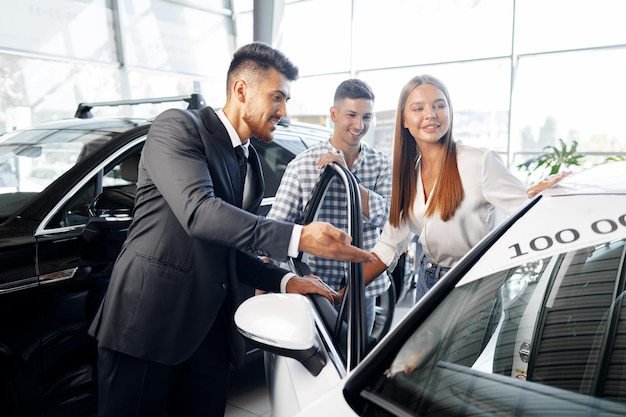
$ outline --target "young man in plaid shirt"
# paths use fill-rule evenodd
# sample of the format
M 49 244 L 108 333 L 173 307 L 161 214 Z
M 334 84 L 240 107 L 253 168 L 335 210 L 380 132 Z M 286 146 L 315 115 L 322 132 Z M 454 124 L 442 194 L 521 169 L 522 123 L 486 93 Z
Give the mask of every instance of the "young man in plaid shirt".
M 374 94 L 366 83 L 357 79 L 348 79 L 337 87 L 330 113 L 334 126 L 333 136 L 326 142 L 319 144 L 296 156 L 289 164 L 283 176 L 271 209 L 267 217 L 302 224 L 304 211 L 319 177 L 328 163 L 335 162 L 348 168 L 354 175 L 359 183 L 363 214 L 363 249 L 371 250 L 377 241 L 381 230 L 387 220 L 391 193 L 391 157 L 385 153 L 376 150 L 361 140 L 368 131 L 373 119 Z M 318 221 L 328 222 L 345 231 L 348 229 L 347 208 L 347 198 L 344 186 L 334 179 L 330 185 L 323 203 L 319 210 Z M 318 276 L 337 292 L 345 286 L 348 269 L 348 263 L 311 256 L 307 262 L 313 273 Z M 385 271 L 365 288 L 367 324 L 370 333 L 373 328 L 375 312 L 375 300 L 377 296 L 387 290 L 390 285 L 390 280 Z

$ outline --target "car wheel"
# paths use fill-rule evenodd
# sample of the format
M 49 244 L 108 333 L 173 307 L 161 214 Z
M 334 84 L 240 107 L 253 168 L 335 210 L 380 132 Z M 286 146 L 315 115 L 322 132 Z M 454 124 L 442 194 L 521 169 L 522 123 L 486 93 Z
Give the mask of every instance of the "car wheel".
M 389 331 L 391 327 L 395 310 L 396 300 L 396 291 L 394 282 L 391 279 L 391 283 L 388 289 L 377 297 L 376 301 L 374 326 L 372 332 L 372 336 L 376 338 L 377 341 L 383 338 Z

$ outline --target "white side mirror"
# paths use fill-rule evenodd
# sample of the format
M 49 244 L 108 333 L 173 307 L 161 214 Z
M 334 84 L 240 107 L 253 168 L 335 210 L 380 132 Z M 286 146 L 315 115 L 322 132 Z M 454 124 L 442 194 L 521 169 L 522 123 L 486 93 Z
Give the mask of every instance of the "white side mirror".
M 311 310 L 311 305 L 303 295 L 293 294 L 278 294 L 270 293 L 252 297 L 243 302 L 237 310 L 234 317 L 235 323 L 241 333 L 251 340 L 263 344 L 284 349 L 301 350 L 311 348 L 315 344 L 314 320 Z
M 264 350 L 283 356 L 294 358 L 299 361 L 314 375 L 318 375 L 326 362 L 317 342 L 316 338 L 314 317 L 312 311 L 312 306 L 305 296 L 296 294 L 278 294 L 271 293 L 254 296 L 248 299 L 241 304 L 235 313 L 234 320 L 239 332 L 253 344 Z

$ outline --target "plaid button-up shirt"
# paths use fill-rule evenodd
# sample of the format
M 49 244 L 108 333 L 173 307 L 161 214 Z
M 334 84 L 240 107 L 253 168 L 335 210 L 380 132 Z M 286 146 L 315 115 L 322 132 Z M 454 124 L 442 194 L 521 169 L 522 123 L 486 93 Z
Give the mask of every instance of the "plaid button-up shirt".
M 342 152 L 333 147 L 329 141 L 317 145 L 296 156 L 288 165 L 283 176 L 271 209 L 266 217 L 302 224 L 304 211 L 312 195 L 313 190 L 323 170 L 317 168 L 317 160 L 329 151 L 338 154 Z M 363 249 L 369 250 L 373 248 L 388 217 L 391 194 L 391 158 L 385 153 L 376 150 L 365 143 L 361 142 L 361 149 L 351 171 L 365 188 L 369 190 L 369 218 L 363 217 Z M 317 220 L 327 222 L 347 232 L 348 226 L 347 195 L 344 187 L 336 178 L 331 181 L 324 200 L 319 209 Z M 317 275 L 334 289 L 338 290 L 345 286 L 349 263 L 310 256 L 307 262 L 313 274 Z M 384 292 L 391 285 L 388 275 L 384 272 L 365 288 L 365 297 L 374 297 Z

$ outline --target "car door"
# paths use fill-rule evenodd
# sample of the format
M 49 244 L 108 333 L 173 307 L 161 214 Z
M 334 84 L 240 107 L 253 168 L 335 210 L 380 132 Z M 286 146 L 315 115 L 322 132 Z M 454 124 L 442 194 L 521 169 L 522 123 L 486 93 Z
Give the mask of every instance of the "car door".
M 102 233 L 93 233 L 92 221 L 100 219 L 101 213 L 94 213 L 94 203 L 99 201 L 103 195 L 116 191 L 119 198 L 124 188 L 132 190 L 135 186 L 138 156 L 145 139 L 145 131 L 138 131 L 136 136 L 114 151 L 105 151 L 106 156 L 100 159 L 95 155 L 85 177 L 60 199 L 56 207 L 42 223 L 36 234 L 37 246 L 36 264 L 38 272 L 42 367 L 41 372 L 42 402 L 48 413 L 63 415 L 93 408 L 95 404 L 96 372 L 96 340 L 87 334 L 88 328 L 105 293 L 113 263 L 120 250 L 130 223 L 134 194 L 128 194 L 124 213 L 121 206 L 115 213 L 106 212 L 105 216 L 111 215 L 116 219 L 115 228 Z M 126 161 L 134 162 L 135 178 L 125 178 L 121 176 Z
M 365 328 L 364 298 L 362 263 L 351 263 L 344 300 L 341 306 L 334 307 L 327 299 L 312 294 L 301 315 L 287 305 L 282 312 L 279 299 L 277 304 L 270 300 L 270 304 L 278 308 L 275 316 L 267 317 L 267 308 L 263 306 L 264 300 L 277 294 L 269 294 L 253 297 L 244 303 L 235 316 L 236 323 L 250 342 L 266 350 L 266 368 L 273 416 L 278 417 L 295 415 L 303 408 L 315 401 L 328 390 L 330 386 L 338 384 L 346 374 L 360 362 L 376 341 L 367 335 Z M 322 174 L 305 213 L 305 223 L 314 221 L 325 191 L 332 180 L 342 181 L 348 192 L 349 209 L 347 215 L 349 219 L 349 231 L 354 245 L 361 246 L 362 242 L 361 203 L 356 180 L 348 170 L 333 163 Z M 281 340 L 281 323 L 295 315 L 307 318 L 309 310 L 315 317 L 315 331 L 307 332 L 312 344 L 301 349 L 285 350 L 279 342 L 278 350 L 258 341 L 268 339 Z M 307 254 L 302 252 L 298 258 L 290 261 L 291 269 L 302 276 L 309 272 L 306 264 Z M 274 321 L 276 325 L 273 329 L 264 325 L 258 329 L 254 324 L 248 328 L 240 319 L 247 311 L 251 319 L 266 323 Z M 305 323 L 294 323 L 296 327 L 306 332 L 309 326 Z M 293 342 L 299 345 L 306 344 L 299 336 L 294 336 Z M 271 333 L 265 335 L 263 327 Z
M 32 221 L 25 219 L 14 219 L 2 227 L 2 237 L 0 237 L 0 266 L 2 264 L 0 288 L 0 416 L 10 415 L 12 405 L 17 401 L 25 400 L 30 410 L 35 407 L 32 400 L 38 398 L 39 373 L 37 371 L 41 362 L 41 355 L 39 347 L 39 312 L 37 290 L 38 281 L 34 263 L 36 246 L 32 231 L 35 226 Z M 24 381 L 19 387 L 13 388 L 17 380 Z

